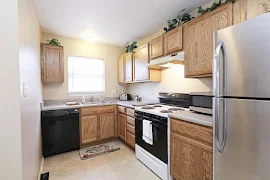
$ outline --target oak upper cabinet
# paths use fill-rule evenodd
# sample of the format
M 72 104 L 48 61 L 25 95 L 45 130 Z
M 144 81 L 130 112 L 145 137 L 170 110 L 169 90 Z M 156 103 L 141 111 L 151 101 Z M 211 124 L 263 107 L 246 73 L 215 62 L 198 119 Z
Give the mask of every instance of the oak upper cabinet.
M 133 61 L 132 57 L 133 59 L 133 55 L 132 53 L 128 53 L 124 55 L 125 57 L 124 56 L 125 62 L 124 60 L 125 64 L 125 82 L 132 82 L 133 80 Z
M 163 43 L 164 39 L 163 40 L 163 36 L 164 35 L 160 36 L 157 38 L 149 42 L 149 49 L 150 59 L 153 59 L 164 55 L 163 47 Z
M 124 59 L 124 55 L 121 55 L 118 59 L 118 83 L 124 83 L 125 81 L 125 68 Z
M 213 167 L 212 158 L 213 154 L 212 151 L 212 128 L 187 122 L 181 120 L 171 119 L 171 123 L 170 144 L 171 150 L 170 148 L 171 170 L 171 175 L 177 180 L 212 180 Z
M 81 117 L 81 144 L 84 144 L 96 141 L 98 140 L 98 116 L 96 115 L 88 115 L 90 116 L 85 116 Z
M 121 139 L 125 141 L 126 141 L 126 116 L 124 114 L 118 113 L 118 134 Z
M 100 137 L 101 139 L 105 139 L 114 137 L 115 133 L 115 128 L 114 113 L 110 113 L 106 114 L 101 114 L 100 117 Z
M 232 25 L 232 3 L 228 3 L 207 14 L 198 17 L 191 21 L 185 24 L 184 38 L 185 50 L 185 77 L 208 77 L 212 76 L 213 47 L 213 33 L 219 30 L 227 27 Z
M 146 66 L 149 62 L 148 44 L 147 44 L 138 48 L 134 54 L 134 81 L 140 81 L 149 80 L 149 70 L 147 66 Z
M 41 76 L 42 82 L 47 83 L 60 83 L 64 82 L 64 66 L 63 51 L 63 47 L 54 46 L 47 44 L 41 44 Z
M 183 26 L 180 26 L 164 34 L 164 54 L 167 55 L 172 53 L 175 52 L 179 51 L 183 49 Z

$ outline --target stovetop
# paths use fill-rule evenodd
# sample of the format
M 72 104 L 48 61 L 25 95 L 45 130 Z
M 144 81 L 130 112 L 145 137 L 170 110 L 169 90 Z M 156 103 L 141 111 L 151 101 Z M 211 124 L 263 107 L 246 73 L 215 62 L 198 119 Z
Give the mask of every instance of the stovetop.
M 139 107 L 135 107 L 135 110 L 138 111 L 139 111 L 160 116 L 164 117 L 168 117 L 169 113 L 174 113 L 178 111 L 189 111 L 189 109 L 175 106 L 161 104 L 157 104 L 155 105 L 150 105 Z

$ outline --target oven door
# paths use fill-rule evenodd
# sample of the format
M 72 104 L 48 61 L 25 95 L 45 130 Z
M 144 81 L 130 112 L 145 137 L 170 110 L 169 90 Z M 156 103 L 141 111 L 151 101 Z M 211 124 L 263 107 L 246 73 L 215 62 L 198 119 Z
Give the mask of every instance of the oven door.
M 158 121 L 158 120 L 150 118 L 144 117 L 140 117 L 136 116 L 135 119 L 135 130 L 136 144 L 138 145 L 159 159 L 165 163 L 168 164 L 168 151 L 167 146 L 168 148 L 167 131 L 167 123 Z M 142 139 L 143 133 L 143 121 L 144 119 L 152 122 L 153 136 L 153 145 L 151 145 L 147 143 Z

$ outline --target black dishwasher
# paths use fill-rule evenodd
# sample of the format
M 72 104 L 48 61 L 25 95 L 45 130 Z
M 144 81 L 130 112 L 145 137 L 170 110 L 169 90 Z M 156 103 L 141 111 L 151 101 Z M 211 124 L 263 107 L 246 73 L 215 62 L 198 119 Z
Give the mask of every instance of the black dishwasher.
M 41 115 L 42 135 L 42 146 L 43 156 L 46 157 L 74 150 L 78 150 L 80 148 L 79 127 L 79 109 L 64 109 L 62 110 L 58 110 L 42 111 Z

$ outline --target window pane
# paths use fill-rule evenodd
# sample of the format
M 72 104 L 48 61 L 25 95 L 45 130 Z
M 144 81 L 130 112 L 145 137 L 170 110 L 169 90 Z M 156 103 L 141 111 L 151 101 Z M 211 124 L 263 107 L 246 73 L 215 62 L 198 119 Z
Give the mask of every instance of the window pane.
M 104 61 L 102 60 L 88 58 L 76 57 L 69 57 L 68 60 L 68 82 L 69 92 L 105 92 L 105 84 L 104 65 Z

